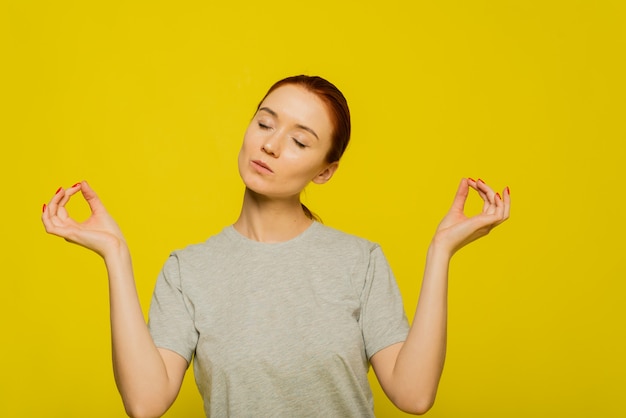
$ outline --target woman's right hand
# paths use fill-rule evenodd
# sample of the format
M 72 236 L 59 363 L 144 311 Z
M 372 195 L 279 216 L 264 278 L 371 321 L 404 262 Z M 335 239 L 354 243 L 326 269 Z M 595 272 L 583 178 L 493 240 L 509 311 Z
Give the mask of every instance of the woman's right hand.
M 60 188 L 48 204 L 43 207 L 42 219 L 46 232 L 59 236 L 70 242 L 78 244 L 99 254 L 104 258 L 127 244 L 118 225 L 108 213 L 97 195 L 85 180 L 67 189 Z M 66 206 L 71 197 L 80 190 L 92 213 L 88 219 L 80 223 L 71 218 L 67 211 Z

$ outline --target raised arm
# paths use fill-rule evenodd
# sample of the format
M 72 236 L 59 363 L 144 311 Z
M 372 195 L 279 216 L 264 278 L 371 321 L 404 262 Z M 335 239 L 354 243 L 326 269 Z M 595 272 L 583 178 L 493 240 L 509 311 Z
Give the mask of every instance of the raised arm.
M 423 280 L 419 299 L 413 322 L 406 341 L 386 348 L 372 356 L 371 363 L 383 390 L 395 405 L 406 412 L 417 414 L 423 414 L 431 408 L 434 402 L 445 359 L 447 332 L 447 312 L 448 272 L 450 260 L 454 253 L 466 245 L 479 238 L 488 234 L 491 229 L 508 219 L 510 211 L 510 195 L 508 187 L 504 190 L 502 196 L 494 191 L 481 180 L 462 179 L 450 210 L 439 225 L 428 250 Z M 464 208 L 470 189 L 475 189 L 484 201 L 481 213 L 471 217 L 464 215 Z
M 43 207 L 42 221 L 47 232 L 58 236 L 98 253 L 103 258 L 108 272 L 109 287 L 113 366 L 116 383 L 128 415 L 135 417 L 145 417 L 160 416 L 169 408 L 178 394 L 187 366 L 187 361 L 176 353 L 156 347 L 150 335 L 142 313 L 135 285 L 130 253 L 120 228 L 108 213 L 96 194 L 84 180 L 65 190 L 60 188 L 48 204 Z M 72 196 L 80 191 L 90 207 L 91 215 L 86 221 L 80 223 L 71 218 L 66 209 L 66 205 Z

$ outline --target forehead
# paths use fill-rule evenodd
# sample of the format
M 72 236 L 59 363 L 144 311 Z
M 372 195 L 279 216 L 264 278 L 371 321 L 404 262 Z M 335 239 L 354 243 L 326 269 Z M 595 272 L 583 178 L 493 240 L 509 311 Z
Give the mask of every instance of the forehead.
M 276 113 L 278 119 L 285 122 L 307 126 L 315 130 L 318 134 L 331 136 L 332 130 L 332 124 L 326 104 L 315 94 L 300 86 L 289 84 L 277 88 L 266 97 L 261 104 L 260 108 L 267 107 Z

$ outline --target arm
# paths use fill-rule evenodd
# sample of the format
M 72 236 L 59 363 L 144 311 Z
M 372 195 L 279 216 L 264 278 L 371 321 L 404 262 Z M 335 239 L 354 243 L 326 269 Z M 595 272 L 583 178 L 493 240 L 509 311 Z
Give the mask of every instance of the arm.
M 176 353 L 156 347 L 150 335 L 144 319 L 135 286 L 130 253 L 120 229 L 108 213 L 95 193 L 86 182 L 81 182 L 66 190 L 60 189 L 43 210 L 42 218 L 46 231 L 89 249 L 103 257 L 108 272 L 109 286 L 113 366 L 116 383 L 128 415 L 136 417 L 160 416 L 169 408 L 178 394 L 187 366 L 187 361 Z M 65 207 L 70 198 L 80 190 L 91 210 L 91 216 L 84 222 L 78 223 L 69 216 Z
M 485 235 L 494 227 L 508 219 L 510 211 L 510 195 L 507 188 L 501 197 L 480 180 L 463 179 L 460 185 L 449 213 L 444 217 L 437 230 L 428 250 L 421 291 L 413 322 L 406 341 L 386 348 L 372 356 L 371 363 L 383 390 L 394 404 L 404 411 L 416 414 L 423 414 L 431 408 L 434 402 L 445 359 L 447 331 L 447 306 L 448 272 L 450 260 L 454 253 L 464 246 Z M 483 209 L 480 214 L 468 218 L 463 214 L 464 206 L 470 188 L 475 189 L 484 201 Z

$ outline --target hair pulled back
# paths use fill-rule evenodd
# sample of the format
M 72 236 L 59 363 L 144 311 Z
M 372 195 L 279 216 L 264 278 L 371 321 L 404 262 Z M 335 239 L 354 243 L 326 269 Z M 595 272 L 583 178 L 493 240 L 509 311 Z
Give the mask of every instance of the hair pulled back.
M 257 107 L 257 110 L 268 95 L 278 88 L 285 85 L 297 85 L 316 95 L 326 105 L 333 127 L 331 141 L 331 146 L 327 154 L 326 159 L 328 163 L 339 161 L 347 147 L 350 139 L 351 129 L 350 112 L 346 99 L 339 89 L 333 84 L 322 77 L 316 76 L 298 75 L 285 78 L 272 85 Z
M 350 113 L 347 101 L 342 93 L 335 85 L 323 78 L 318 76 L 297 75 L 282 79 L 271 86 L 257 107 L 257 111 L 265 99 L 268 95 L 278 88 L 285 85 L 297 85 L 316 95 L 325 105 L 331 119 L 332 127 L 331 145 L 326 157 L 326 162 L 331 163 L 336 162 L 340 160 L 348 145 L 350 139 L 351 129 Z M 301 204 L 304 212 L 308 218 L 321 222 L 321 218 L 311 211 L 303 204 Z

